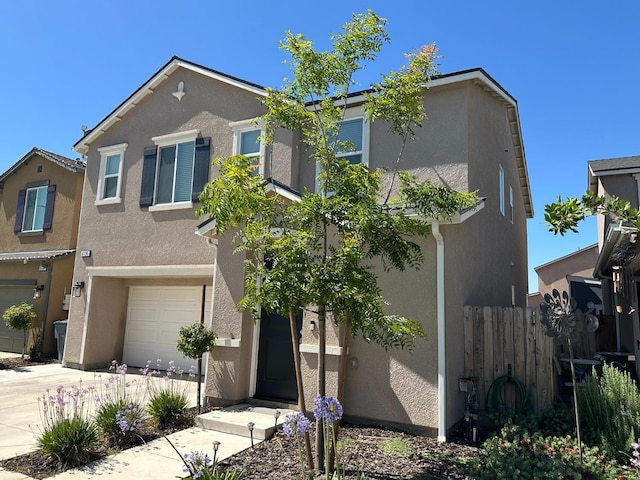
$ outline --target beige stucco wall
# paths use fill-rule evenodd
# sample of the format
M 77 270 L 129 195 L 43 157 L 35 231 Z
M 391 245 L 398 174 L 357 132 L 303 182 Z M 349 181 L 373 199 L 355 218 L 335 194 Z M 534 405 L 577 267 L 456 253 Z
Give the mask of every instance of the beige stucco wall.
M 77 241 L 77 230 L 83 182 L 83 172 L 76 173 L 58 165 L 36 153 L 6 178 L 0 196 L 0 252 L 23 252 L 56 249 L 74 249 Z M 43 350 L 44 354 L 52 354 L 57 351 L 51 322 L 67 318 L 67 311 L 63 310 L 63 295 L 71 291 L 74 255 L 42 263 L 48 270 L 40 271 L 40 261 L 0 264 L 0 280 L 33 280 L 35 285 L 44 285 L 41 298 L 33 300 L 34 309 L 38 317 L 37 322 L 38 326 L 44 325 Z M 48 181 L 48 185 L 56 185 L 56 195 L 51 230 L 43 231 L 41 235 L 19 236 L 13 232 L 17 207 L 18 194 L 28 183 Z
M 94 277 L 91 283 L 87 267 L 118 266 L 190 265 L 213 265 L 215 251 L 202 239 L 192 233 L 201 220 L 195 216 L 196 205 L 190 209 L 151 212 L 139 206 L 143 151 L 146 146 L 153 145 L 152 137 L 196 129 L 201 137 L 211 137 L 211 158 L 232 155 L 233 135 L 229 123 L 251 119 L 261 114 L 263 109 L 255 93 L 237 88 L 186 69 L 180 68 L 90 145 L 78 239 L 78 250 L 91 250 L 91 257 L 78 257 L 75 266 L 74 281 L 86 281 L 87 287 L 81 300 L 73 299 L 71 309 L 65 363 L 84 367 L 120 357 L 128 291 L 126 282 L 116 278 L 108 280 Z M 124 157 L 121 194 L 122 202 L 114 205 L 95 205 L 100 159 L 98 148 L 122 143 L 128 144 Z M 267 174 L 271 173 L 287 183 L 291 174 L 282 167 L 291 161 L 291 134 L 280 133 L 273 149 L 273 163 L 269 151 L 267 157 Z M 109 289 L 115 308 L 108 308 L 85 297 L 104 287 Z M 184 82 L 186 95 L 179 102 L 172 94 L 180 81 Z M 212 282 L 211 277 L 204 279 L 197 275 L 197 282 Z M 107 337 L 109 346 L 97 347 Z M 168 285 L 171 280 L 169 275 L 160 282 Z M 210 180 L 215 177 L 215 169 L 210 167 Z M 83 336 L 86 336 L 84 354 L 82 358 Z M 190 282 L 187 274 L 181 281 Z M 101 289 L 98 297 L 105 297 Z

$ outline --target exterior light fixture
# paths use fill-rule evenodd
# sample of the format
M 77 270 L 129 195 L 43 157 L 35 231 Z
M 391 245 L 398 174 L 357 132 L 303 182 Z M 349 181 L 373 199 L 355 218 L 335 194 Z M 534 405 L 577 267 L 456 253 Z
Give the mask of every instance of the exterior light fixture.
M 72 296 L 76 297 L 80 297 L 82 289 L 84 289 L 85 285 L 85 281 L 78 281 L 73 283 L 72 290 Z
M 44 285 L 37 285 L 33 290 L 33 299 L 39 299 L 41 296 L 44 289 Z
M 253 449 L 254 445 L 254 440 L 253 435 L 254 425 L 256 425 L 252 422 L 250 422 L 247 424 L 247 428 L 249 429 L 251 440 L 251 446 Z

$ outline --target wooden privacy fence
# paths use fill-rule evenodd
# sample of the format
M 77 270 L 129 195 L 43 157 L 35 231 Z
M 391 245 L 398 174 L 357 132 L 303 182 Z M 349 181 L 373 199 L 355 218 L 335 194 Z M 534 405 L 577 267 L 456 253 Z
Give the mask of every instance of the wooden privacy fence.
M 487 393 L 494 380 L 508 373 L 511 365 L 511 374 L 526 386 L 533 406 L 536 410 L 552 405 L 555 395 L 556 377 L 553 367 L 553 339 L 545 335 L 544 326 L 539 323 L 539 308 L 464 306 L 465 375 L 478 377 L 478 397 L 481 411 L 486 409 Z M 519 395 L 511 382 L 504 385 L 504 396 L 508 405 L 517 404 Z

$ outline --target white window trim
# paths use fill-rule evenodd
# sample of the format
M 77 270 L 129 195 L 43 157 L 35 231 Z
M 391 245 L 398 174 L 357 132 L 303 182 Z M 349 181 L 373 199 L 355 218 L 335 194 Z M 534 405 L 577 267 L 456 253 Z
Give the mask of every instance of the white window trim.
M 500 212 L 504 217 L 505 213 L 505 190 L 504 171 L 501 165 L 499 167 L 499 208 Z
M 195 142 L 199 133 L 199 130 L 195 129 L 187 131 L 152 137 L 152 140 L 158 148 L 156 159 L 156 172 L 153 205 L 149 206 L 149 211 L 151 212 L 186 209 L 193 208 L 193 202 L 191 201 L 166 203 L 156 204 L 157 187 L 159 170 L 157 162 L 160 148 L 170 146 L 176 146 L 181 143 L 191 142 Z
M 98 148 L 101 157 L 96 199 L 95 204 L 100 205 L 117 204 L 122 202 L 121 195 L 122 175 L 125 151 L 128 146 L 127 142 L 115 145 Z M 118 177 L 116 193 L 116 197 L 104 198 L 104 186 L 107 163 L 107 158 L 117 154 L 120 156 L 118 168 Z
M 177 210 L 188 209 L 193 208 L 194 204 L 190 200 L 185 202 L 164 203 L 162 204 L 152 205 L 148 207 L 149 212 L 165 211 L 172 210 Z
M 242 133 L 255 130 L 260 130 L 261 139 L 260 143 L 259 154 L 245 155 L 250 158 L 257 158 L 259 167 L 258 172 L 259 175 L 264 176 L 265 172 L 266 150 L 264 140 L 264 125 L 260 122 L 253 119 L 251 120 L 247 120 L 234 122 L 230 122 L 229 125 L 232 129 L 233 133 L 233 144 L 232 155 L 239 155 L 241 148 L 241 143 Z
M 28 197 L 30 191 L 37 191 L 36 196 L 36 208 L 37 206 L 37 201 L 39 194 L 38 190 L 43 189 L 45 198 L 45 215 L 46 217 L 47 199 L 48 194 L 47 191 L 48 187 L 45 185 L 31 187 L 26 189 L 25 194 L 24 211 L 23 209 L 22 227 L 21 232 L 24 233 L 40 232 L 44 231 L 44 215 L 43 218 L 43 227 L 35 229 L 31 227 L 33 227 L 33 222 L 29 229 L 25 229 L 25 220 L 27 215 L 28 209 Z M 33 220 L 35 219 L 35 209 L 34 211 Z
M 363 121 L 363 136 L 362 140 L 361 163 L 368 167 L 369 167 L 369 154 L 370 132 L 370 123 L 371 123 L 364 113 L 364 108 L 361 106 L 346 109 L 340 122 L 361 118 Z M 317 192 L 319 188 L 319 184 L 318 180 L 320 171 L 320 165 L 316 161 L 315 189 Z M 337 154 L 337 158 L 347 157 L 357 152 L 350 152 L 352 153 L 344 152 L 346 153 Z
M 512 186 L 509 186 L 509 213 L 510 221 L 513 225 L 514 221 L 514 203 L 513 190 Z

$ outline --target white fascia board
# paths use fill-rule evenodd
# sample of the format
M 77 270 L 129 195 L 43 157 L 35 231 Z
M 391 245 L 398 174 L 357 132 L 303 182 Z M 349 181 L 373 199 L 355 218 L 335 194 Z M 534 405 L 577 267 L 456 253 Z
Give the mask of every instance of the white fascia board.
M 248 91 L 260 96 L 266 96 L 267 94 L 265 90 L 208 70 L 178 59 L 175 59 L 149 80 L 135 93 L 129 99 L 103 120 L 85 137 L 81 141 L 73 150 L 82 154 L 86 154 L 89 149 L 89 145 L 103 133 L 112 125 L 121 119 L 124 114 L 134 107 L 145 97 L 154 92 L 154 89 L 170 76 L 178 67 L 184 68 L 219 81 Z
M 271 191 L 283 197 L 295 202 L 300 202 L 301 198 L 300 196 L 286 189 L 272 183 L 268 183 L 266 186 L 266 191 Z

